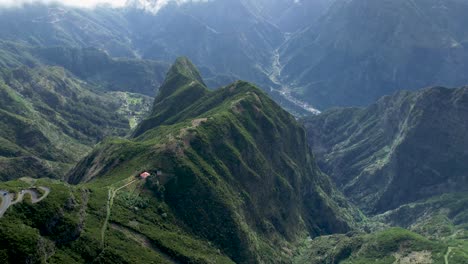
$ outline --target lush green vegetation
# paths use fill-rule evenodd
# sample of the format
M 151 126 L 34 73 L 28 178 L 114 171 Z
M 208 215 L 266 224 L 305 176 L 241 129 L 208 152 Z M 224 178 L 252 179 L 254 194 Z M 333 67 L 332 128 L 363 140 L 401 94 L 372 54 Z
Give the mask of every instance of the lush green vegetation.
M 129 138 L 110 137 L 105 139 L 67 175 L 67 180 L 74 185 L 48 179 L 24 179 L 0 183 L 0 189 L 15 192 L 34 186 L 45 186 L 51 189 L 49 196 L 38 204 L 24 202 L 10 207 L 0 222 L 0 235 L 6 239 L 0 246 L 0 258 L 6 263 L 21 262 L 44 263 L 307 263 L 392 263 L 413 258 L 442 263 L 447 255 L 451 263 L 464 263 L 468 250 L 466 240 L 466 196 L 462 194 L 431 199 L 370 219 L 366 218 L 337 191 L 327 176 L 320 172 L 308 147 L 305 130 L 293 117 L 278 106 L 261 91 L 249 83 L 239 81 L 215 91 L 208 90 L 195 67 L 186 58 L 179 58 L 170 70 L 150 114 Z M 130 94 L 116 94 L 126 105 L 113 105 L 124 114 L 143 104 L 144 98 Z M 23 107 L 40 116 L 40 111 L 22 106 L 29 103 L 11 91 L 11 81 L 5 90 L 12 99 L 4 107 Z M 4 143 L 4 156 L 35 151 L 33 147 L 28 148 Z M 402 218 L 410 210 L 423 213 L 425 217 Z M 10 114 L 5 116 L 29 123 L 27 112 L 23 116 Z M 145 181 L 136 176 L 144 170 L 153 174 Z M 98 98 L 103 95 L 84 89 L 84 94 Z M 384 224 L 405 226 L 410 229 L 390 228 Z M 57 91 L 60 87 L 51 85 L 48 90 Z M 111 136 L 116 129 L 109 126 Z M 57 96 L 59 102 L 68 98 Z M 361 233 L 361 228 L 373 233 Z M 403 218 L 408 222 L 395 222 Z M 83 131 L 81 135 L 92 138 Z M 43 103 L 53 111 L 53 107 Z
M 102 91 L 116 91 L 136 93 L 154 97 L 157 88 L 162 82 L 168 66 L 166 63 L 149 60 L 110 57 L 105 51 L 95 48 L 83 48 L 64 46 L 45 47 L 39 46 L 21 44 L 9 41 L 0 40 L 0 66 L 3 68 L 17 68 L 23 66 L 31 67 L 46 66 L 56 66 L 64 68 L 75 76 L 87 82 Z
M 86 182 L 94 186 L 103 186 L 115 185 L 117 181 L 125 182 L 128 177 L 144 170 L 162 170 L 164 174 L 159 183 L 152 183 L 147 186 L 153 195 L 161 200 L 161 206 L 167 210 L 165 219 L 177 219 L 185 232 L 206 240 L 236 262 L 287 261 L 296 243 L 308 235 L 316 236 L 322 234 L 347 231 L 359 215 L 334 189 L 326 177 L 319 172 L 307 147 L 304 131 L 291 115 L 280 108 L 260 90 L 245 82 L 238 82 L 214 91 L 208 91 L 197 70 L 186 58 L 180 58 L 171 68 L 156 100 L 152 113 L 137 129 L 133 137 L 128 140 L 113 139 L 104 142 L 70 174 L 70 181 L 75 183 Z M 119 202 L 125 205 L 144 201 L 123 192 L 123 197 L 114 202 L 114 210 L 120 210 Z M 150 238 L 155 237 L 154 230 L 143 234 Z M 119 222 L 121 226 L 128 226 L 129 220 Z M 276 251 L 278 247 L 284 248 L 284 251 Z
M 118 110 L 128 103 L 123 100 L 119 101 L 114 97 L 94 91 L 92 87 L 73 77 L 61 68 L 53 67 L 31 69 L 26 67 L 16 69 L 8 70 L 0 70 L 0 143 L 0 165 L 2 169 L 0 175 L 1 179 L 9 179 L 26 176 L 59 178 L 63 176 L 69 169 L 73 165 L 89 151 L 92 145 L 108 136 L 117 135 L 125 135 L 129 130 L 129 120 L 145 111 L 144 108 L 122 111 Z
M 25 176 L 59 178 L 63 177 L 84 155 L 88 153 L 93 145 L 109 136 L 124 136 L 144 118 L 149 111 L 153 99 L 142 94 L 153 96 L 167 66 L 165 64 L 152 61 L 112 58 L 103 51 L 91 48 L 53 47 L 45 48 L 20 44 L 9 41 L 0 41 L 0 106 L 0 178 L 4 180 Z
M 171 263 L 185 261 L 193 263 L 233 263 L 207 242 L 196 238 L 179 227 L 175 218 L 161 200 L 152 195 L 151 191 L 145 189 L 140 181 L 117 194 L 116 201 L 111 213 L 110 223 L 105 238 L 105 243 L 101 244 L 100 228 L 104 225 L 107 196 L 107 188 L 96 187 L 92 184 L 80 186 L 71 186 L 62 182 L 45 179 L 38 180 L 28 179 L 0 183 L 0 189 L 15 192 L 34 186 L 48 186 L 51 190 L 49 196 L 37 204 L 23 202 L 10 207 L 4 217 L 0 219 L 0 234 L 4 240 L 0 248 L 1 256 L 6 263 L 64 263 L 89 263 L 93 262 L 116 263 Z
M 325 236 L 310 240 L 305 242 L 294 262 L 299 263 L 357 263 L 361 264 L 374 263 L 388 264 L 397 263 L 444 263 L 444 257 L 448 251 L 449 246 L 453 246 L 453 244 L 442 241 L 430 240 L 427 238 L 407 230 L 400 228 L 390 228 L 383 231 L 375 232 L 370 234 L 354 233 L 350 233 L 346 235 L 339 235 Z M 468 247 L 460 244 L 455 246 L 451 252 L 449 258 L 451 263 L 456 263 L 461 264 L 466 262 L 466 254 Z
M 468 141 L 466 131 L 467 88 L 452 89 L 437 87 L 422 90 L 414 93 L 405 91 L 383 98 L 367 108 L 345 108 L 330 110 L 318 116 L 304 119 L 309 139 L 316 151 L 318 161 L 322 169 L 330 175 L 345 194 L 362 209 L 374 217 L 365 223 L 365 229 L 373 231 L 394 226 L 405 228 L 440 246 L 445 246 L 444 250 L 432 248 L 426 243 L 424 247 L 412 249 L 415 255 L 410 252 L 387 252 L 383 249 L 385 256 L 374 256 L 365 252 L 362 248 L 349 250 L 353 254 L 348 263 L 376 263 L 374 258 L 384 263 L 392 263 L 397 260 L 402 262 L 420 258 L 430 259 L 426 251 L 432 252 L 430 256 L 435 263 L 445 263 L 445 255 L 453 263 L 466 263 L 466 237 L 468 217 L 468 201 L 466 176 L 467 166 L 466 148 Z M 398 241 L 398 236 L 390 236 L 388 241 Z M 411 241 L 422 241 L 414 236 Z M 416 244 L 404 242 L 412 246 Z
M 468 182 L 465 176 L 468 169 L 468 157 L 466 150 L 468 146 L 467 121 L 468 88 L 449 89 L 451 88 L 434 87 L 415 92 L 404 91 L 383 98 L 367 108 L 346 108 L 330 110 L 318 116 L 308 118 L 304 120 L 312 147 L 316 150 L 317 160 L 324 172 L 330 175 L 344 194 L 365 211 L 369 213 L 381 213 L 398 207 L 405 204 L 447 193 L 468 191 Z

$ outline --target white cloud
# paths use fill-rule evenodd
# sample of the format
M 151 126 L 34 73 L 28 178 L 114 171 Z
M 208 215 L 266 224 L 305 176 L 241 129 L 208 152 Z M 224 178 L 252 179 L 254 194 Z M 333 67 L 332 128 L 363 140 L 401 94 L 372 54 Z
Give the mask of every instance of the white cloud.
M 170 3 L 175 3 L 179 5 L 186 3 L 201 2 L 205 2 L 212 1 L 214 0 L 128 0 L 128 4 L 144 9 L 151 12 L 156 13 L 162 8 L 166 5 Z
M 193 2 L 205 2 L 210 0 L 0 0 L 0 6 L 7 7 L 18 7 L 27 4 L 37 3 L 50 4 L 56 3 L 75 7 L 92 8 L 96 6 L 105 4 L 114 7 L 122 7 L 128 4 L 142 8 L 146 9 L 149 11 L 156 12 L 169 3 L 174 2 L 178 4 Z
M 91 8 L 101 4 L 105 4 L 110 5 L 114 7 L 120 7 L 125 6 L 126 0 L 0 0 L 0 6 L 7 7 L 19 7 L 28 4 L 40 3 L 47 4 L 57 4 L 55 3 L 76 7 Z

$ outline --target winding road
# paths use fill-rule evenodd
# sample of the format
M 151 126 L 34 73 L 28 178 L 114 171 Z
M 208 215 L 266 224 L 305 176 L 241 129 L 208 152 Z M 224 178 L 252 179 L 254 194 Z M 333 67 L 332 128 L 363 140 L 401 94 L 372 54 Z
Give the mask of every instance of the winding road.
M 25 194 L 29 194 L 31 198 L 31 202 L 34 204 L 39 202 L 46 198 L 50 192 L 50 189 L 46 187 L 38 187 L 38 189 L 40 189 L 45 192 L 44 193 L 41 197 L 39 197 L 40 193 L 35 189 L 33 189 L 33 188 L 20 191 L 17 195 L 17 199 L 13 201 L 14 197 L 15 197 L 14 193 L 10 193 L 6 191 L 0 190 L 0 196 L 1 200 L 0 209 L 0 218 L 2 217 L 9 207 L 15 204 L 22 202 Z

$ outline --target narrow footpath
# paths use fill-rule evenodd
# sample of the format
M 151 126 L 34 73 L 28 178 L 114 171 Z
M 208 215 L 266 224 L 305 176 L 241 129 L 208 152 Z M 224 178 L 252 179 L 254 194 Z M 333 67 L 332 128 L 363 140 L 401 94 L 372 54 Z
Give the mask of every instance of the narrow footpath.
M 444 255 L 445 264 L 449 264 L 449 258 L 450 254 L 454 248 L 455 247 L 448 247 L 447 253 Z
M 137 181 L 139 179 L 135 179 L 124 185 L 114 190 L 113 186 L 109 188 L 108 193 L 107 209 L 105 221 L 102 227 L 101 232 L 101 247 L 105 246 L 104 245 L 105 239 L 105 233 L 108 227 L 108 225 L 110 217 L 114 199 L 117 192 L 126 187 L 132 184 Z

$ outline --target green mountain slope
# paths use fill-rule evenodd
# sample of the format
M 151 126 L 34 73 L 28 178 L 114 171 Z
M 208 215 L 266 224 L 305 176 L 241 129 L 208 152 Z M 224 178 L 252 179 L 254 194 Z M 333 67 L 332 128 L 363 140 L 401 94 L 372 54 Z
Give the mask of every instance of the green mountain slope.
M 0 220 L 0 233 L 2 240 L 0 247 L 0 258 L 3 263 L 162 263 L 235 263 L 206 241 L 197 238 L 185 231 L 165 205 L 154 195 L 144 182 L 136 182 L 127 189 L 120 190 L 113 201 L 111 221 L 107 222 L 106 213 L 108 189 L 101 185 L 70 186 L 62 182 L 45 179 L 37 180 L 23 179 L 10 182 L 0 182 L 0 189 L 16 193 L 33 186 L 46 186 L 51 190 L 49 195 L 39 203 L 33 205 L 27 197 L 23 202 L 11 206 Z M 125 185 L 125 182 L 115 182 L 115 186 Z
M 433 263 L 442 264 L 446 263 L 457 264 L 464 264 L 468 258 L 468 244 L 448 244 L 441 241 L 435 241 L 401 228 L 391 228 L 386 230 L 365 234 L 360 233 L 341 235 L 323 236 L 310 241 L 301 249 L 299 254 L 294 259 L 294 263 L 330 264 L 335 263 L 352 264 L 356 263 L 363 264 L 382 264 L 405 263 Z M 449 262 L 444 262 L 446 257 Z
M 103 51 L 92 48 L 84 48 L 52 47 L 50 48 L 38 48 L 31 50 L 41 62 L 47 65 L 57 65 L 65 68 L 80 78 L 100 87 L 106 91 L 122 91 L 142 94 L 153 97 L 156 93 L 156 89 L 161 84 L 164 79 L 164 74 L 169 66 L 165 63 L 148 60 L 119 58 L 113 58 Z
M 66 69 L 77 77 L 104 91 L 118 91 L 138 93 L 153 97 L 156 93 L 156 91 L 164 79 L 164 74 L 169 66 L 165 63 L 140 59 L 114 58 L 108 55 L 105 51 L 94 48 L 81 48 L 61 46 L 45 47 L 31 46 L 9 41 L 0 41 L 0 66 L 8 68 L 16 68 L 22 66 L 27 66 L 31 67 L 40 66 L 58 66 Z
M 355 212 L 334 188 L 326 176 L 318 170 L 308 149 L 304 130 L 291 115 L 283 110 L 258 89 L 246 82 L 238 82 L 214 91 L 208 91 L 195 68 L 187 59 L 180 58 L 171 69 L 155 101 L 152 115 L 141 124 L 132 138 L 109 140 L 102 143 L 74 169 L 69 178 L 71 183 L 83 183 L 87 186 L 108 186 L 119 181 L 125 182 L 144 169 L 153 172 L 159 170 L 163 172 L 162 176 L 149 179 L 144 192 L 149 192 L 159 196 L 159 201 L 188 233 L 210 242 L 237 263 L 286 262 L 297 242 L 309 235 L 313 236 L 350 230 Z M 120 219 L 121 215 L 113 215 L 110 219 L 128 227 L 130 219 Z
M 375 213 L 384 212 L 404 204 L 446 193 L 467 191 L 468 154 L 466 150 L 468 146 L 467 128 L 468 102 L 468 88 L 452 89 L 437 87 L 425 89 L 414 93 L 404 91 L 382 99 L 367 108 L 335 109 L 305 120 L 310 142 L 314 149 L 322 169 L 331 176 L 343 192 L 367 212 Z
M 2 180 L 26 176 L 59 178 L 64 175 L 72 165 L 90 150 L 90 146 L 108 136 L 115 135 L 125 135 L 129 130 L 129 122 L 127 117 L 116 112 L 122 104 L 102 94 L 96 93 L 87 85 L 71 76 L 60 67 L 30 69 L 25 67 L 16 69 L 0 71 L 0 139 L 2 143 L 0 147 L 0 162 L 2 169 L 0 173 Z
M 169 71 L 154 103 L 150 116 L 143 120 L 129 138 L 109 138 L 104 140 L 67 175 L 67 180 L 74 185 L 48 179 L 35 180 L 28 178 L 0 183 L 0 190 L 15 192 L 40 186 L 48 187 L 51 191 L 39 204 L 31 204 L 27 195 L 24 201 L 10 206 L 0 221 L 0 259 L 7 263 L 27 262 L 32 263 L 331 263 L 404 263 L 411 261 L 463 264 L 468 257 L 466 199 L 465 193 L 453 193 L 405 205 L 367 219 L 345 200 L 315 163 L 304 128 L 289 114 L 282 109 L 257 88 L 246 82 L 239 81 L 214 91 L 208 90 L 195 66 L 185 58 L 179 58 Z M 449 113 L 453 120 L 465 104 L 465 89 L 432 88 L 416 93 L 403 92 L 392 97 L 386 97 L 373 106 L 373 114 L 379 113 L 374 109 L 402 111 L 418 122 L 403 127 L 414 129 L 423 124 L 425 115 L 442 114 L 434 105 L 450 105 L 459 110 Z M 345 123 L 355 113 L 361 111 L 360 120 L 373 116 L 368 109 L 353 109 L 344 119 L 327 119 L 330 126 Z M 397 120 L 387 111 L 384 117 L 371 119 L 387 123 Z M 329 112 L 306 120 L 307 128 L 322 117 L 328 116 Z M 413 116 L 401 106 L 408 105 L 417 114 Z M 138 174 L 147 170 L 151 175 L 143 180 Z M 422 135 L 409 133 L 403 139 Z M 317 149 L 316 133 L 312 145 Z M 357 226 L 371 232 L 362 233 Z M 323 164 L 323 155 L 317 154 Z M 14 144 L 8 151 L 15 151 Z M 342 114 L 347 110 L 335 110 Z M 401 226 L 408 229 L 388 227 Z
M 374 219 L 380 222 L 386 223 L 393 226 L 398 226 L 406 228 L 432 239 L 446 240 L 459 239 L 467 239 L 468 229 L 468 193 L 448 193 L 428 199 L 408 204 L 403 205 L 397 208 L 375 216 Z

